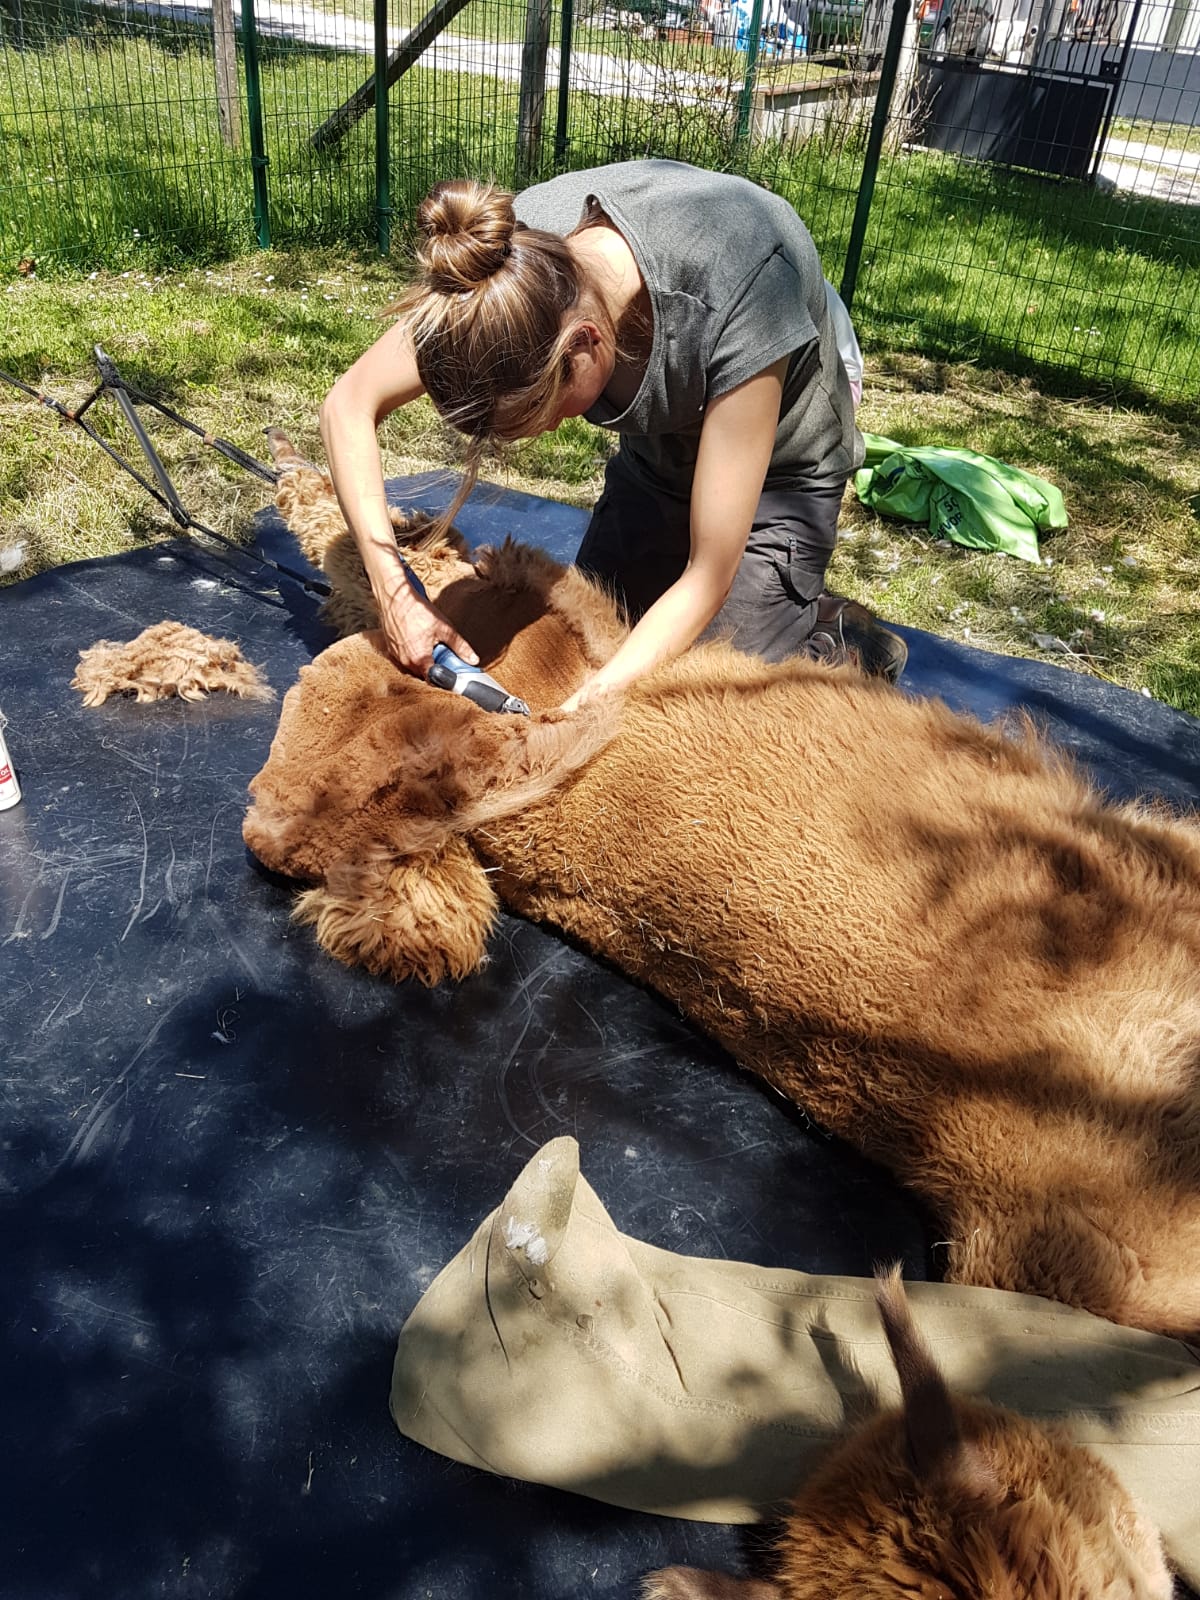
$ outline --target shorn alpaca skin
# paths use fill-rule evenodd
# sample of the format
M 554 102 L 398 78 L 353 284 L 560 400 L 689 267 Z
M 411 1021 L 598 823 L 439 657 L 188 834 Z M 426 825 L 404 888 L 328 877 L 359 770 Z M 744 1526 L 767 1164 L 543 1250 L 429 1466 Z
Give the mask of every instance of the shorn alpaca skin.
M 718 645 L 695 649 L 613 702 L 566 719 L 553 710 L 616 645 L 622 627 L 606 595 L 541 553 L 511 544 L 471 564 L 452 542 L 434 547 L 417 532 L 407 549 L 429 590 L 494 674 L 535 709 L 531 719 L 490 715 L 400 673 L 371 633 L 343 639 L 311 664 L 291 691 L 244 832 L 265 864 L 311 883 L 299 907 L 331 954 L 395 977 L 458 978 L 481 964 L 498 903 L 557 926 L 670 999 L 739 1060 L 918 1192 L 935 1214 L 950 1280 L 1042 1294 L 1131 1325 L 1187 1337 L 1200 1330 L 1200 835 L 1194 821 L 1108 804 L 1027 729 L 1014 737 L 846 670 L 799 661 L 769 667 Z M 284 472 L 278 501 L 307 553 L 335 576 L 339 627 L 370 625 L 373 603 L 327 481 L 276 439 Z
M 746 1579 L 679 1566 L 649 1575 L 642 1600 L 911 1600 L 1170 1600 L 1172 1586 L 1159 1538 L 1107 1467 L 1064 1437 L 998 1407 L 953 1399 L 913 1323 L 897 1273 L 879 1284 L 880 1309 L 901 1382 L 903 1409 L 881 1415 L 854 1434 L 801 1490 L 785 1519 L 771 1579 Z

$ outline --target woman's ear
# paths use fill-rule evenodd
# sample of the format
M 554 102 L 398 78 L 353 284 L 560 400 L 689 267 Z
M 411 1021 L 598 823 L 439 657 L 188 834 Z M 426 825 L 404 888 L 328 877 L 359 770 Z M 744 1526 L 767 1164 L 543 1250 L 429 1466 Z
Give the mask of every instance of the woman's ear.
M 588 319 L 579 323 L 572 335 L 569 348 L 572 353 L 591 353 L 604 342 L 604 335 L 598 324 Z
M 582 415 L 592 406 L 607 384 L 612 374 L 615 357 L 612 341 L 597 322 L 583 318 L 570 328 L 561 358 L 562 369 L 558 403 L 557 419 L 552 425 L 556 428 L 564 418 Z

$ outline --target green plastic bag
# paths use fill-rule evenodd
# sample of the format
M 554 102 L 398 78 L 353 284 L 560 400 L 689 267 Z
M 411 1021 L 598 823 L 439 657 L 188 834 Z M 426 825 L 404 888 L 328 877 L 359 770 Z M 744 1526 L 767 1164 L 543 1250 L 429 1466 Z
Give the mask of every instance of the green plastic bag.
M 1039 565 L 1038 534 L 1067 527 L 1068 518 L 1061 492 L 1043 478 L 968 449 L 905 446 L 881 436 L 865 433 L 866 462 L 854 477 L 859 500 L 881 514 L 928 525 L 932 536 L 977 549 L 998 550 Z

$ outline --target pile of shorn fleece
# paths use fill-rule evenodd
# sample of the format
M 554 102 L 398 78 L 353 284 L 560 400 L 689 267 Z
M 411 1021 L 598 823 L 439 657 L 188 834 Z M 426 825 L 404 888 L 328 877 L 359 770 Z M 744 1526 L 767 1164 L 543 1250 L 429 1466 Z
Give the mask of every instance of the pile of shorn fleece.
M 81 651 L 73 686 L 82 693 L 84 706 L 95 707 L 115 694 L 131 694 L 141 703 L 176 697 L 197 702 L 213 692 L 227 692 L 244 699 L 272 699 L 275 694 L 233 641 L 210 636 L 181 623 L 169 620 L 152 625 L 129 641 L 101 640 Z

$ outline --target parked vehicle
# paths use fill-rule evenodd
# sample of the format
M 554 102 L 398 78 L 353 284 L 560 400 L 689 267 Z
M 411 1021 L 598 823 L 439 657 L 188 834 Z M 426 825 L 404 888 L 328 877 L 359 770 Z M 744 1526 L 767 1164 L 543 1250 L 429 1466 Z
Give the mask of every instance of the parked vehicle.
M 993 0 L 919 0 L 917 11 L 919 48 L 943 55 L 982 58 L 988 53 L 995 14 Z
M 874 69 L 881 59 L 891 19 L 890 0 L 809 0 L 809 55 L 838 54 L 853 57 L 853 63 L 864 69 Z
M 843 50 L 858 44 L 862 35 L 866 7 L 863 0 L 810 0 L 808 8 L 808 54 Z

